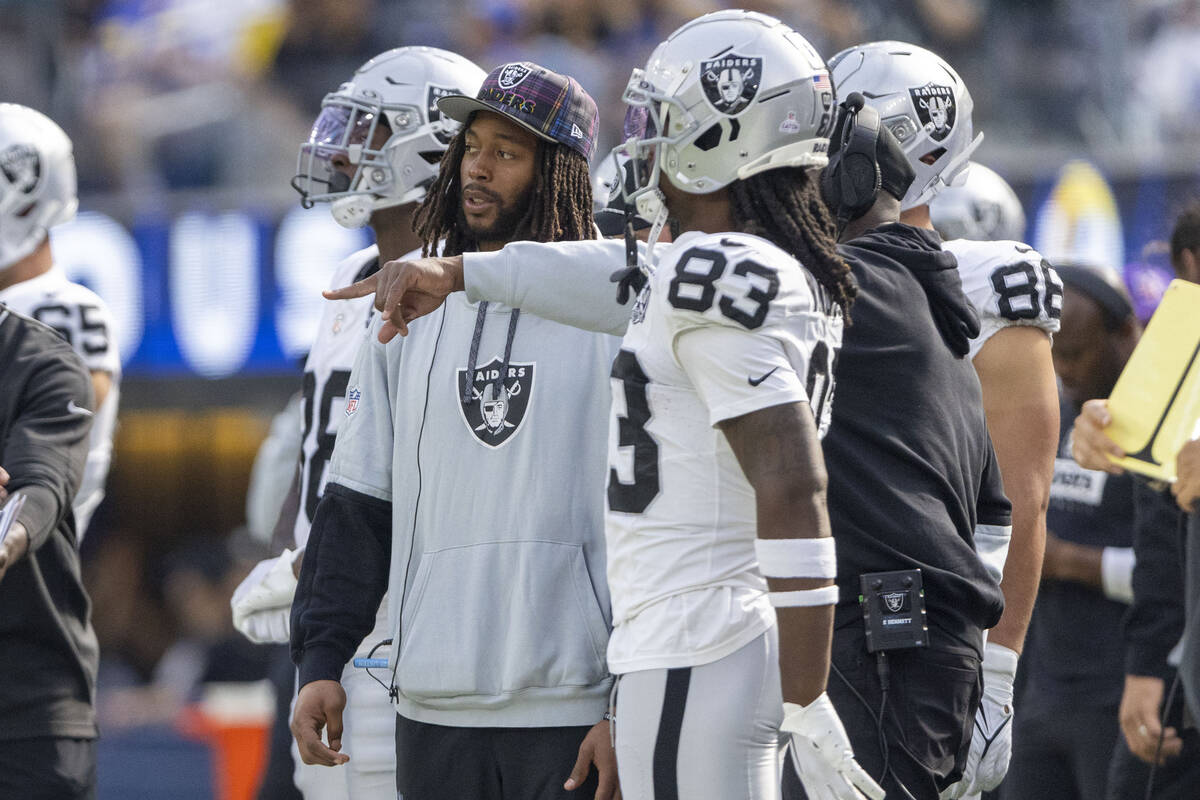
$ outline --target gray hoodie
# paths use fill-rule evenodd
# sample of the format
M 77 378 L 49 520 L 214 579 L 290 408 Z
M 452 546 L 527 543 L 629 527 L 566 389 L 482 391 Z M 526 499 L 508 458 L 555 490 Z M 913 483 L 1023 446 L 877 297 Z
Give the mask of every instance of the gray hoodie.
M 431 725 L 537 727 L 595 724 L 605 710 L 610 679 L 604 661 L 611 619 L 605 574 L 603 526 L 609 370 L 620 340 L 523 314 L 512 327 L 513 308 L 488 305 L 479 331 L 479 307 L 457 293 L 439 311 L 412 324 L 409 336 L 384 345 L 377 342 L 378 320 L 369 328 L 349 382 L 347 406 L 330 466 L 329 483 L 391 505 L 392 534 L 388 616 L 394 639 L 390 666 L 399 714 Z M 466 372 L 474 348 L 474 371 Z

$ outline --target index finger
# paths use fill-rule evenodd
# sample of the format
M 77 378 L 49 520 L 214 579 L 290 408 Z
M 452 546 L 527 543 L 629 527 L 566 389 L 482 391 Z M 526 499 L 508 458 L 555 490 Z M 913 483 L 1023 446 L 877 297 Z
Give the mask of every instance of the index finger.
M 0 487 L 8 482 L 10 476 L 3 467 L 0 467 Z
M 376 293 L 377 286 L 378 272 L 347 286 L 321 292 L 325 298 L 331 300 L 352 299 Z
M 396 269 L 392 273 L 390 281 L 382 293 L 382 297 L 377 294 L 376 301 L 376 307 L 385 318 L 391 319 L 398 328 L 407 328 L 403 324 L 403 313 L 397 313 L 405 294 L 415 284 L 415 278 L 411 269 L 406 266 L 408 262 L 389 262 L 389 267 L 395 265 Z

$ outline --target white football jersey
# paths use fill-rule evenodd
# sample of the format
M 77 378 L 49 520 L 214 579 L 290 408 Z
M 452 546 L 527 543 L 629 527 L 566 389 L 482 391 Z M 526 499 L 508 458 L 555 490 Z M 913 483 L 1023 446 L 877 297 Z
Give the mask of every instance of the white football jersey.
M 112 385 L 101 407 L 96 410 L 83 479 L 73 503 L 78 536 L 81 541 L 92 515 L 103 498 L 106 480 L 111 462 L 121 374 L 121 361 L 112 327 L 112 316 L 105 302 L 87 287 L 69 281 L 61 269 L 53 266 L 48 272 L 0 291 L 0 302 L 55 329 L 70 343 L 89 371 L 111 373 Z
M 842 316 L 810 273 L 777 246 L 751 235 L 687 233 L 662 254 L 658 268 L 638 301 L 612 370 L 607 533 L 608 576 L 615 622 L 608 653 L 611 672 L 692 666 L 723 658 L 762 633 L 776 620 L 753 548 L 757 531 L 755 494 L 717 423 L 764 408 L 792 402 L 809 402 L 822 433 L 828 428 L 833 390 L 832 367 L 842 339 Z
M 1025 244 L 1014 241 L 976 241 L 957 239 L 943 243 L 943 249 L 955 255 L 964 292 L 980 317 L 981 333 L 971 342 L 969 355 L 972 360 L 991 336 L 1005 327 L 1013 325 L 1036 326 L 1051 335 L 1059 329 L 1063 294 L 1062 282 L 1053 268 L 1037 251 Z
M 318 330 L 305 363 L 302 387 L 303 399 L 302 415 L 303 433 L 300 461 L 300 507 L 296 517 L 294 535 L 296 548 L 302 548 L 306 545 L 312 521 L 326 482 L 326 467 L 332 454 L 338 429 L 347 412 L 348 381 L 359 346 L 363 341 L 372 318 L 373 295 L 359 298 L 326 302 Z M 348 256 L 336 268 L 330 286 L 335 289 L 346 286 L 361 278 L 364 271 L 379 260 L 378 246 L 373 245 Z

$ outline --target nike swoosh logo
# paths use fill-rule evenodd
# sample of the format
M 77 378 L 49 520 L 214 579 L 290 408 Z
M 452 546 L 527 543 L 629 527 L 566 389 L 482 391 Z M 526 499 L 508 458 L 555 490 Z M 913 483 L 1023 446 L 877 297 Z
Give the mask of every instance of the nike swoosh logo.
M 750 386 L 755 387 L 759 385 L 778 369 L 778 365 L 757 379 L 749 377 L 747 379 Z
M 69 400 L 67 407 L 67 412 L 75 415 L 90 416 L 88 417 L 95 416 L 91 410 L 79 406 L 75 404 L 74 400 Z

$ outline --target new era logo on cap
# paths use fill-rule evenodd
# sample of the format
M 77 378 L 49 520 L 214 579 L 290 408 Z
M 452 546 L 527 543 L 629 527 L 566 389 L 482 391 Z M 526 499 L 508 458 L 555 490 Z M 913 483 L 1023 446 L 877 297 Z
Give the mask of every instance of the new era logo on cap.
M 575 79 L 530 62 L 515 62 L 499 66 L 487 76 L 475 99 L 458 94 L 441 98 L 437 101 L 439 109 L 450 118 L 466 124 L 472 112 L 484 110 L 502 114 L 545 140 L 563 144 L 590 160 L 594 148 L 598 123 L 598 114 L 595 102 Z

